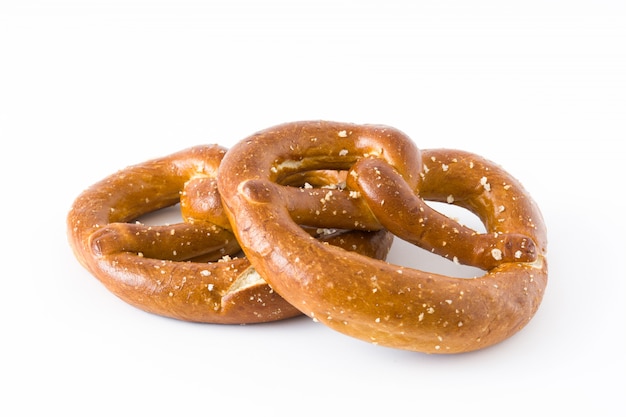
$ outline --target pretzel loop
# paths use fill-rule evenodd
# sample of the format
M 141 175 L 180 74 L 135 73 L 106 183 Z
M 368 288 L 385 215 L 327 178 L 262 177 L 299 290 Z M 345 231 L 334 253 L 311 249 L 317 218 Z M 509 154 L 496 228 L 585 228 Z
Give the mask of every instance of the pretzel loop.
M 240 142 L 229 151 L 219 169 L 218 186 L 227 215 L 246 255 L 277 292 L 301 311 L 337 331 L 370 342 L 391 347 L 431 353 L 458 353 L 484 348 L 512 336 L 530 321 L 540 304 L 547 281 L 546 234 L 541 214 L 532 199 L 515 179 L 495 164 L 469 153 L 450 150 L 427 150 L 420 153 L 406 136 L 392 128 L 325 122 L 300 122 L 278 126 L 258 133 Z M 287 192 L 275 180 L 293 172 L 326 168 L 349 170 L 346 188 L 323 199 L 309 201 L 319 223 L 331 226 L 352 222 L 354 227 L 389 228 L 400 235 L 453 260 L 482 267 L 487 272 L 476 279 L 455 278 L 391 264 L 318 243 L 296 226 Z M 478 234 L 427 207 L 422 199 L 451 202 L 475 212 L 484 222 L 488 233 Z M 356 220 L 351 207 L 367 207 L 370 212 Z M 295 255 L 294 248 L 306 248 Z
M 128 303 L 148 312 L 189 321 L 216 323 L 258 323 L 288 318 L 302 314 L 272 290 L 245 258 L 238 258 L 241 248 L 235 236 L 223 226 L 230 227 L 219 197 L 216 182 L 218 168 L 226 150 L 216 145 L 195 147 L 127 168 L 100 181 L 82 193 L 74 202 L 67 218 L 69 240 L 77 259 L 112 292 Z M 387 255 L 393 237 L 388 232 L 382 230 L 376 233 L 339 231 L 318 236 L 314 231 L 310 233 L 326 242 L 382 259 Z M 152 211 L 180 203 L 183 222 L 171 225 L 153 226 L 130 222 Z M 303 178 L 325 184 L 338 176 L 326 173 L 322 175 L 311 174 Z

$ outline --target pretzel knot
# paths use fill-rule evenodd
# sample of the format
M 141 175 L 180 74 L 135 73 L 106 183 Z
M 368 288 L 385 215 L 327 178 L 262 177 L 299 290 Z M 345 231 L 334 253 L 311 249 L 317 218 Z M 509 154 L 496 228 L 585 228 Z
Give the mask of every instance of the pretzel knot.
M 389 127 L 325 122 L 298 122 L 273 127 L 246 138 L 229 150 L 219 169 L 218 186 L 227 215 L 247 257 L 276 292 L 305 314 L 344 334 L 385 346 L 431 353 L 459 353 L 484 348 L 508 338 L 524 327 L 538 310 L 547 283 L 546 232 L 539 209 L 518 181 L 497 165 L 477 155 L 457 150 L 419 150 L 403 133 Z M 317 242 L 298 227 L 299 217 L 304 212 L 315 213 L 307 219 L 311 226 L 375 230 L 387 229 L 402 238 L 454 261 L 482 268 L 485 275 L 472 279 L 456 278 L 391 264 Z M 348 170 L 346 186 L 335 190 L 314 189 L 300 191 L 308 197 L 294 202 L 292 192 L 277 184 L 285 177 L 320 169 Z M 483 221 L 486 233 L 479 233 L 463 226 L 428 206 L 424 200 L 447 202 L 469 209 Z
M 302 314 L 269 287 L 245 257 L 237 257 L 242 248 L 232 233 L 217 190 L 216 175 L 226 149 L 216 145 L 195 147 L 123 169 L 88 188 L 74 202 L 67 218 L 69 241 L 78 260 L 112 292 L 125 301 L 145 311 L 182 320 L 212 323 L 253 323 L 279 320 Z M 319 233 L 309 230 L 307 236 L 312 235 L 322 241 L 380 259 L 386 258 L 393 236 L 387 232 L 340 231 L 330 232 L 325 229 Z M 180 203 L 183 222 L 170 225 L 152 226 L 131 222 L 148 213 Z M 335 171 L 320 171 L 284 178 L 285 183 L 292 185 L 331 186 L 345 178 Z

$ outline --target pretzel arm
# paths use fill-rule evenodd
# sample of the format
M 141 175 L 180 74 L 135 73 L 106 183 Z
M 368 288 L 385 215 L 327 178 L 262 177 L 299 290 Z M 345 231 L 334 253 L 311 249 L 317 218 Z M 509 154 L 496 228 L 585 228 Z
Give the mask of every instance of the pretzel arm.
M 349 176 L 348 184 L 359 191 L 378 220 L 390 231 L 397 236 L 422 248 L 459 263 L 487 270 L 503 263 L 514 262 L 533 262 L 537 256 L 534 243 L 530 237 L 517 233 L 479 233 L 436 211 L 410 189 L 399 173 L 388 164 L 377 158 L 364 158 L 353 166 L 354 175 Z
M 123 252 L 131 252 L 150 258 L 183 261 L 193 259 L 201 256 L 218 259 L 225 255 L 233 255 L 241 250 L 233 233 L 216 226 L 211 228 L 181 223 L 164 226 L 148 226 L 141 224 L 117 223 L 110 223 L 91 235 L 91 245 L 95 255 L 102 256 Z

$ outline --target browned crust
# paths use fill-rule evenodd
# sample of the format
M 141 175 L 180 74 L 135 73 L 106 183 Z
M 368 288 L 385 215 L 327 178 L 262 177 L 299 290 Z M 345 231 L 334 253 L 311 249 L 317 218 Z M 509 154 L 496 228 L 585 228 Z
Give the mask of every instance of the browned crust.
M 317 121 L 290 123 L 265 130 L 241 141 L 228 152 L 219 170 L 218 186 L 229 218 L 248 258 L 279 294 L 307 315 L 342 333 L 379 345 L 431 353 L 458 353 L 484 348 L 506 339 L 520 330 L 531 320 L 540 305 L 547 282 L 546 231 L 539 209 L 518 181 L 496 164 L 470 153 L 453 150 L 425 150 L 420 153 L 406 136 L 392 128 Z M 460 226 L 452 220 L 440 218 L 437 224 L 446 226 L 443 234 L 431 231 L 416 238 L 416 242 L 435 248 L 445 256 L 484 266 L 485 275 L 474 279 L 456 278 L 393 265 L 319 243 L 301 231 L 289 216 L 290 202 L 285 196 L 284 188 L 275 183 L 281 176 L 299 170 L 333 168 L 350 169 L 354 163 L 368 158 L 378 158 L 399 173 L 411 189 L 422 198 L 458 204 L 476 213 L 485 222 L 486 236 L 466 236 L 456 242 L 449 230 Z M 347 188 L 324 199 L 312 200 L 309 209 L 318 214 L 316 221 L 330 226 L 350 221 L 357 227 L 376 229 L 391 224 L 393 210 L 378 218 L 376 209 L 365 215 L 363 206 L 389 197 L 389 193 L 378 196 L 371 190 Z M 529 249 L 524 253 L 521 248 L 506 249 L 508 244 L 521 245 L 523 240 Z M 337 215 L 337 207 L 344 211 L 342 216 Z M 486 244 L 505 245 L 501 249 Z M 357 179 L 364 171 L 355 170 Z

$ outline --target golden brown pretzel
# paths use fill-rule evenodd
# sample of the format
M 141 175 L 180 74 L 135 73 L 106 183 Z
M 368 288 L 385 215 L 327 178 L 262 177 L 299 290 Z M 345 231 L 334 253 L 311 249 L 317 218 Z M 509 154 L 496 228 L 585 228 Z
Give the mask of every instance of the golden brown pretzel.
M 216 323 L 252 323 L 279 320 L 301 314 L 271 289 L 245 258 L 235 257 L 241 249 L 233 234 L 219 225 L 227 222 L 216 187 L 215 176 L 226 149 L 215 145 L 195 147 L 126 168 L 91 186 L 74 201 L 67 219 L 69 241 L 78 260 L 112 292 L 125 301 L 148 312 L 189 321 Z M 322 230 L 322 240 L 384 260 L 393 237 L 385 231 L 375 233 Z M 130 222 L 148 213 L 180 202 L 183 222 L 171 225 L 151 226 Z M 302 177 L 323 186 L 343 177 L 330 173 L 315 173 Z
M 458 353 L 484 348 L 508 338 L 527 324 L 539 307 L 547 281 L 546 233 L 541 214 L 533 201 L 518 182 L 498 166 L 476 155 L 458 151 L 432 150 L 420 153 L 403 134 L 390 128 L 325 122 L 300 122 L 275 127 L 258 133 L 240 142 L 229 151 L 219 169 L 218 185 L 226 211 L 249 259 L 278 293 L 306 314 L 340 332 L 380 345 L 431 353 Z M 379 221 L 402 234 L 402 223 L 411 223 L 412 241 L 450 258 L 487 269 L 485 275 L 474 279 L 455 278 L 394 265 L 317 243 L 299 229 L 289 217 L 283 188 L 274 183 L 287 171 L 330 168 L 351 169 L 349 183 L 357 187 L 337 192 L 313 209 L 322 215 L 352 199 L 355 206 L 372 204 L 372 216 L 361 215 L 374 225 Z M 458 204 L 476 213 L 485 223 L 487 233 L 474 235 L 449 218 L 426 212 L 420 198 L 399 201 L 391 185 L 402 178 L 407 187 L 422 198 Z M 335 216 L 323 215 L 318 220 L 334 226 Z M 429 224 L 420 234 L 420 220 Z M 293 247 L 308 247 L 295 255 Z M 395 218 L 401 212 L 400 224 Z

